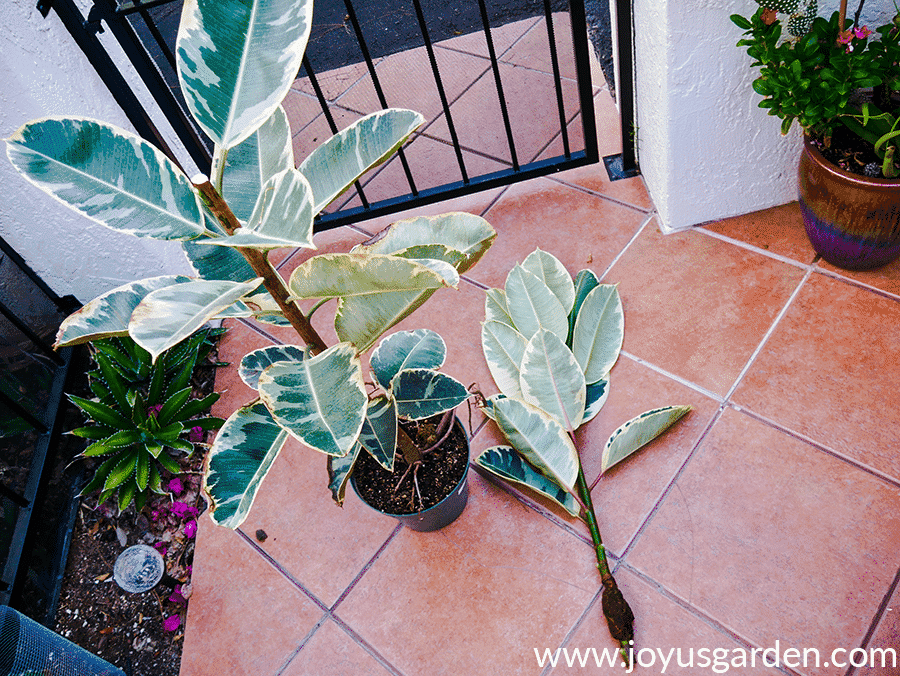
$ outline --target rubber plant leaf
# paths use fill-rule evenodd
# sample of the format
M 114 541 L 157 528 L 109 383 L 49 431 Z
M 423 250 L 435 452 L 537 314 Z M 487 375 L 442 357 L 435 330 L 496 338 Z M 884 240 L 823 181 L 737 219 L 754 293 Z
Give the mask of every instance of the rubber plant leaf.
M 295 167 L 289 122 L 283 107 L 279 105 L 262 126 L 241 143 L 229 150 L 225 159 L 225 165 L 222 177 L 222 195 L 236 217 L 243 222 L 249 221 L 263 187 L 274 175 Z
M 306 357 L 306 352 L 303 347 L 291 345 L 272 345 L 249 352 L 242 358 L 238 370 L 238 374 L 245 384 L 254 389 L 258 388 L 259 377 L 265 369 L 275 363 L 284 362 L 300 362 Z
M 344 457 L 328 456 L 327 467 L 329 482 L 329 486 L 334 502 L 342 507 L 345 496 L 347 484 L 349 480 L 356 461 L 362 449 L 361 444 L 357 443 L 353 450 Z
M 513 320 L 508 311 L 507 301 L 505 291 L 501 289 L 494 288 L 486 290 L 485 309 L 485 321 L 495 321 L 509 326 L 514 329 L 516 328 Z
M 198 280 L 159 289 L 148 294 L 139 304 L 132 315 L 129 333 L 138 344 L 150 353 L 153 361 L 166 350 L 182 341 L 198 330 L 210 319 L 259 286 L 263 278 L 257 278 L 245 283 L 225 281 Z
M 496 422 L 506 437 L 519 453 L 536 469 L 573 494 L 578 472 L 579 460 L 576 448 L 564 428 L 550 416 L 536 407 L 514 398 L 493 398 L 493 409 Z
M 299 169 L 309 180 L 314 196 L 314 213 L 318 213 L 348 188 L 367 170 L 381 163 L 396 151 L 415 129 L 424 124 L 424 117 L 415 111 L 400 109 L 386 109 L 361 118 L 320 145 L 300 164 Z
M 241 282 L 247 281 L 256 277 L 255 272 L 241 253 L 228 247 L 210 246 L 203 244 L 212 236 L 204 235 L 194 240 L 182 242 L 182 247 L 189 262 L 200 278 L 211 280 L 225 280 Z M 204 208 L 207 230 L 218 238 L 227 236 L 216 219 Z
M 481 217 L 462 212 L 451 212 L 437 216 L 419 217 L 398 221 L 382 231 L 371 240 L 354 247 L 353 251 L 360 253 L 396 254 L 412 247 L 421 245 L 442 244 L 465 255 L 461 263 L 454 265 L 460 274 L 467 271 L 481 258 L 491 245 L 497 234 L 491 225 Z
M 572 309 L 569 314 L 569 332 L 566 344 L 571 348 L 576 319 L 580 311 L 581 306 L 589 293 L 600 284 L 599 280 L 596 275 L 590 270 L 580 270 L 574 279 L 575 297 Z
M 368 453 L 383 467 L 388 471 L 393 471 L 395 453 L 397 444 L 397 414 L 396 405 L 393 399 L 383 394 L 369 401 L 359 440 Z
M 280 362 L 268 367 L 260 376 L 258 385 L 261 399 L 268 407 L 275 421 L 307 445 L 329 455 L 342 456 L 351 451 L 359 436 L 365 416 L 368 399 L 362 374 L 362 366 L 353 346 L 348 343 L 340 343 L 315 356 L 299 362 Z
M 235 529 L 245 520 L 261 484 L 288 437 L 288 432 L 275 423 L 264 404 L 257 403 L 237 409 L 223 424 L 210 451 L 204 479 L 204 487 L 211 500 L 212 519 L 219 525 Z
M 532 468 L 513 448 L 506 446 L 494 446 L 483 451 L 475 460 L 476 465 L 485 469 L 505 480 L 525 486 L 546 497 L 560 506 L 575 517 L 579 516 L 580 508 L 573 495 L 562 488 L 551 479 Z
M 316 248 L 313 242 L 313 222 L 312 191 L 305 177 L 297 169 L 289 168 L 271 177 L 264 185 L 246 227 L 239 227 L 231 236 L 198 240 L 198 244 L 234 247 L 246 247 L 264 250 L 280 248 Z
M 575 323 L 572 351 L 584 372 L 586 383 L 596 382 L 607 374 L 615 363 L 622 348 L 624 337 L 624 314 L 620 298 L 616 286 L 603 284 L 593 289 L 584 300 Z
M 520 373 L 522 361 L 528 342 L 516 329 L 502 322 L 491 320 L 483 323 L 481 334 L 482 349 L 492 376 L 499 390 L 506 396 L 522 398 L 522 392 L 520 384 Z
M 64 204 L 106 227 L 137 236 L 168 240 L 185 240 L 195 238 L 204 232 L 204 220 L 199 199 L 187 177 L 157 148 L 134 134 L 113 126 L 87 119 L 48 117 L 25 124 L 7 140 L 7 152 L 11 161 L 26 179 Z
M 446 345 L 442 337 L 437 333 L 428 329 L 419 329 L 410 331 L 399 331 L 384 338 L 370 355 L 370 366 L 379 385 L 386 390 L 390 388 L 392 380 L 396 374 L 403 370 L 416 368 L 437 369 L 442 366 L 446 357 Z
M 627 422 L 615 431 L 610 437 L 606 444 L 602 455 L 601 466 L 601 474 L 626 458 L 660 435 L 691 410 L 691 406 L 669 406 L 663 408 L 647 411 Z
M 312 21 L 312 0 L 185 0 L 176 43 L 176 62 L 179 80 L 189 109 L 199 125 L 216 144 L 225 150 L 238 145 L 264 124 L 285 97 L 300 68 Z
M 554 255 L 537 248 L 522 261 L 521 266 L 541 279 L 554 294 L 560 302 L 567 316 L 572 309 L 575 298 L 575 290 L 572 278 L 561 262 Z
M 470 393 L 462 383 L 450 376 L 428 369 L 410 369 L 402 371 L 395 376 L 391 385 L 391 393 L 396 403 L 397 412 L 400 417 L 411 420 L 425 419 L 453 409 L 468 398 Z
M 561 340 L 565 340 L 568 330 L 567 313 L 557 297 L 541 279 L 517 264 L 508 274 L 505 287 L 508 311 L 518 330 L 526 339 L 530 339 L 540 328 L 545 328 L 559 336 Z
M 598 381 L 586 386 L 586 400 L 584 413 L 581 424 L 585 424 L 594 418 L 601 410 L 609 395 L 609 378 L 608 376 Z
M 584 413 L 586 397 L 584 376 L 574 356 L 557 335 L 545 329 L 540 329 L 529 341 L 522 359 L 520 383 L 524 400 L 548 413 L 569 432 L 574 432 L 581 423 Z

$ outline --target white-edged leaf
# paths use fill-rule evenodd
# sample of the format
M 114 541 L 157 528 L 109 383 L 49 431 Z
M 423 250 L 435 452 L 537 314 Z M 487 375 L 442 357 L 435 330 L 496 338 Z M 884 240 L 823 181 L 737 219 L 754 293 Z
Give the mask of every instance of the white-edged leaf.
M 497 386 L 502 393 L 511 397 L 522 397 L 520 382 L 520 371 L 522 361 L 528 342 L 524 337 L 513 328 L 507 324 L 492 320 L 484 322 L 482 326 L 481 337 L 483 352 L 492 376 Z
M 490 396 L 483 402 L 483 406 L 481 408 L 482 412 L 490 419 L 496 421 L 496 416 L 494 412 L 494 402 L 499 399 L 504 399 L 509 397 L 501 393 Z
M 237 528 L 245 519 L 263 480 L 288 437 L 288 433 L 275 423 L 265 406 L 260 403 L 238 409 L 228 418 L 219 430 L 209 455 L 203 485 L 211 500 L 212 519 L 218 524 L 233 529 Z
M 7 142 L 7 153 L 14 166 L 26 179 L 64 204 L 106 227 L 137 236 L 168 240 L 189 240 L 204 233 L 204 220 L 199 199 L 189 179 L 157 148 L 134 134 L 114 126 L 83 118 L 47 117 L 30 122 L 18 129 Z
M 261 399 L 268 407 L 277 423 L 283 426 L 293 435 L 309 446 L 329 455 L 343 456 L 351 451 L 359 436 L 365 415 L 367 399 L 360 361 L 353 346 L 348 343 L 340 343 L 315 356 L 299 362 L 282 362 L 271 365 L 259 376 L 258 389 Z
M 579 311 L 573 335 L 572 350 L 585 375 L 586 382 L 593 383 L 606 375 L 615 363 L 622 348 L 624 337 L 624 313 L 616 285 L 601 284 L 588 293 Z
M 306 358 L 307 352 L 303 347 L 292 345 L 273 345 L 257 349 L 245 354 L 240 363 L 238 370 L 238 374 L 245 384 L 254 389 L 258 389 L 258 383 L 261 373 L 272 364 L 282 362 L 298 362 Z
M 550 478 L 532 468 L 515 449 L 508 446 L 493 446 L 484 451 L 473 461 L 478 465 L 505 480 L 525 486 L 543 495 L 560 506 L 573 516 L 579 516 L 580 507 L 572 494 L 567 491 Z
M 190 277 L 178 276 L 161 276 L 127 283 L 99 296 L 65 319 L 59 327 L 54 348 L 80 344 L 98 339 L 115 336 L 124 336 L 128 334 L 128 327 L 133 311 L 148 294 L 155 290 L 192 281 Z
M 256 274 L 241 253 L 231 248 L 218 246 L 210 246 L 203 244 L 207 240 L 213 238 L 226 237 L 225 231 L 208 210 L 204 208 L 206 228 L 213 235 L 203 235 L 195 240 L 182 242 L 182 247 L 189 262 L 200 278 L 211 280 L 224 280 L 242 282 L 255 278 Z
M 437 369 L 442 366 L 446 357 L 446 344 L 440 335 L 428 329 L 419 329 L 410 331 L 398 331 L 384 338 L 370 355 L 370 366 L 379 385 L 386 390 L 390 388 L 392 380 L 396 374 L 403 370 L 416 368 Z
M 586 386 L 586 401 L 584 413 L 581 424 L 585 424 L 594 418 L 602 409 L 609 395 L 609 387 L 610 381 L 608 376 L 596 382 Z
M 486 290 L 485 309 L 485 321 L 495 321 L 509 326 L 515 329 L 515 324 L 508 311 L 505 290 L 494 288 Z
M 196 280 L 156 290 L 148 294 L 139 304 L 132 315 L 129 333 L 138 344 L 150 353 L 154 361 L 164 351 L 182 341 L 204 325 L 207 321 L 259 286 L 263 278 L 257 278 L 245 283 L 225 281 Z
M 510 398 L 494 398 L 492 403 L 496 422 L 508 440 L 530 464 L 570 492 L 574 491 L 578 474 L 579 460 L 577 450 L 564 428 L 553 418 L 539 409 L 518 399 Z
M 237 145 L 264 124 L 285 97 L 299 70 L 309 35 L 312 19 L 312 0 L 185 0 L 176 43 L 176 60 L 179 79 L 189 109 L 200 126 L 217 145 L 227 149 Z
M 395 401 L 398 415 L 403 418 L 411 420 L 425 419 L 453 409 L 468 398 L 469 393 L 465 385 L 448 375 L 428 369 L 410 369 L 399 372 L 394 378 L 391 384 L 391 394 Z
M 327 468 L 329 480 L 329 486 L 334 502 L 341 506 L 343 505 L 347 484 L 349 481 L 355 463 L 362 449 L 361 444 L 357 443 L 354 448 L 350 453 L 343 457 L 335 456 L 328 456 L 327 463 Z
M 575 324 L 578 314 L 586 296 L 596 287 L 600 284 L 599 279 L 594 272 L 588 269 L 580 270 L 574 279 L 575 297 L 572 309 L 569 314 L 569 332 L 567 341 L 567 345 L 571 347 Z
M 568 323 L 567 314 L 557 297 L 540 278 L 516 264 L 507 276 L 505 289 L 508 311 L 517 329 L 526 339 L 530 339 L 539 329 L 544 328 L 556 334 L 562 340 L 566 339 L 568 331 Z
M 393 470 L 397 438 L 398 418 L 395 403 L 389 396 L 382 395 L 372 399 L 368 404 L 365 418 L 360 434 L 359 441 L 372 457 L 389 472 Z
M 575 297 L 575 287 L 572 279 L 565 267 L 554 255 L 537 248 L 521 263 L 522 267 L 539 277 L 557 297 L 567 315 L 572 309 Z
M 299 170 L 309 179 L 314 196 L 314 213 L 318 213 L 349 187 L 367 170 L 379 164 L 394 153 L 417 127 L 424 123 L 424 117 L 415 111 L 400 109 L 386 109 L 363 117 L 336 134 L 315 149 L 301 164 Z
M 541 409 L 553 417 L 568 431 L 574 432 L 581 423 L 584 413 L 586 397 L 584 376 L 572 353 L 557 335 L 545 329 L 540 329 L 529 341 L 522 359 L 520 375 L 520 384 L 524 401 Z
M 660 435 L 691 410 L 692 406 L 669 406 L 663 408 L 647 411 L 627 422 L 619 428 L 611 435 L 604 448 L 601 464 L 601 475 L 613 466 L 623 460 Z

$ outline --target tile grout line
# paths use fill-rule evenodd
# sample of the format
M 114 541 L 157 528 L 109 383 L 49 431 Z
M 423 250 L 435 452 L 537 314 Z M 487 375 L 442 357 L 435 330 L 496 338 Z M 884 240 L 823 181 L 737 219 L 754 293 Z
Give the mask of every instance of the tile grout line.
M 892 301 L 900 301 L 900 294 L 896 294 L 858 280 L 845 276 L 841 273 L 829 270 L 816 265 L 814 271 L 836 281 L 843 282 L 855 287 L 868 291 Z
M 644 214 L 654 213 L 654 209 L 640 206 L 632 204 L 598 191 L 582 186 L 556 174 L 551 174 L 544 177 L 554 182 L 589 195 L 629 209 Z M 591 166 L 601 168 L 602 160 L 593 164 L 575 168 L 576 169 Z
M 866 633 L 861 642 L 861 647 L 867 648 L 871 648 L 870 644 L 886 612 L 890 610 L 889 605 L 893 596 L 900 587 L 900 568 L 896 574 L 874 616 L 869 628 Z M 851 666 L 846 673 L 846 676 L 851 676 L 857 672 L 860 667 Z
M 567 647 L 570 641 L 575 635 L 590 613 L 601 601 L 602 591 L 605 588 L 601 585 L 597 592 L 596 592 L 583 611 L 563 638 L 558 647 Z M 539 676 L 548 676 L 555 667 L 548 659 L 548 663 L 540 672 Z
M 359 572 L 339 596 L 337 600 L 328 609 L 329 615 L 333 615 L 337 608 L 344 600 L 358 583 L 361 579 L 381 556 L 388 546 L 396 537 L 404 526 L 399 521 L 379 548 L 365 564 Z
M 236 320 L 247 327 L 247 328 L 272 342 L 276 345 L 283 345 L 282 341 L 281 341 L 259 327 L 245 318 L 237 317 Z
M 604 280 L 611 270 L 630 248 L 637 239 L 655 217 L 655 212 L 647 213 L 637 230 L 621 250 L 598 277 L 601 282 Z
M 689 228 L 683 232 L 695 232 L 725 242 L 732 244 L 746 250 L 751 251 L 786 264 L 803 269 L 807 269 L 814 266 L 818 257 L 814 255 L 814 260 L 810 263 L 803 263 L 797 260 L 791 258 L 725 235 L 707 229 L 701 226 Z
M 314 635 L 319 629 L 328 619 L 327 613 L 323 613 L 323 614 L 313 627 L 301 641 L 299 645 L 293 650 L 281 666 L 275 671 L 273 676 L 282 676 L 291 663 L 300 652 L 310 641 Z
M 620 350 L 620 354 L 645 367 L 688 388 L 693 390 L 721 404 L 725 403 L 726 399 L 721 395 L 705 388 L 687 379 L 670 372 L 658 366 L 624 350 Z

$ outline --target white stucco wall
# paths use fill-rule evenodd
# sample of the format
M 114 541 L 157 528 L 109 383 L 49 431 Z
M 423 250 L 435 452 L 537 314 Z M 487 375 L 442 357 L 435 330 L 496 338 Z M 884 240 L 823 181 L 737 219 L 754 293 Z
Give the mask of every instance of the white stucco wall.
M 63 206 L 23 179 L 10 164 L 4 150 L 0 165 L 0 234 L 59 295 L 72 294 L 83 302 L 127 281 L 164 274 L 188 273 L 189 267 L 178 244 L 138 238 L 118 233 L 94 223 Z M 0 107 L 0 135 L 6 139 L 28 120 L 49 115 L 75 115 L 96 118 L 131 130 L 127 118 L 53 11 L 45 20 L 35 8 L 36 0 L 3 0 L 0 4 Z
M 635 32 L 635 90 L 639 164 L 664 230 L 671 231 L 796 200 L 796 167 L 802 140 L 797 125 L 786 138 L 780 135 L 780 121 L 758 107 L 759 97 L 750 86 L 756 74 L 744 49 L 735 46 L 742 32 L 728 20 L 733 12 L 749 16 L 758 6 L 755 0 L 634 0 Z M 868 3 L 860 23 L 872 23 L 894 7 L 885 0 Z M 829 15 L 838 7 L 838 0 L 820 1 L 820 15 Z M 857 3 L 851 0 L 848 12 L 852 15 Z

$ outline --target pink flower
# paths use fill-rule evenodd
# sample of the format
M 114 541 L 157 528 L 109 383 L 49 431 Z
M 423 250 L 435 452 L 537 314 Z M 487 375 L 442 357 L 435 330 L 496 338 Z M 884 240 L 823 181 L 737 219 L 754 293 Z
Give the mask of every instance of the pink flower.
M 177 585 L 168 599 L 171 602 L 178 604 L 183 604 L 187 603 L 187 599 L 182 595 L 180 585 Z
M 857 27 L 852 30 L 856 38 L 861 39 L 867 38 L 868 36 L 872 35 L 872 31 L 866 26 Z
M 156 417 L 163 407 L 160 403 L 147 408 L 147 414 Z
M 188 516 L 195 517 L 199 514 L 197 508 L 184 502 L 174 501 L 171 506 L 170 509 L 172 513 L 182 518 Z
M 172 632 L 176 631 L 181 625 L 181 620 L 180 616 L 176 614 L 177 615 L 171 615 L 165 618 L 163 622 L 163 627 L 165 631 Z
M 185 524 L 184 529 L 184 533 L 187 538 L 195 538 L 197 531 L 197 521 L 192 519 Z
M 189 433 L 188 440 L 191 442 L 202 442 L 204 437 L 204 432 L 202 426 L 193 426 Z
M 184 489 L 182 482 L 179 478 L 174 478 L 169 481 L 168 486 L 169 491 L 178 494 L 182 493 Z
M 153 546 L 161 555 L 165 557 L 167 553 L 167 547 L 166 543 L 162 542 L 156 542 Z

